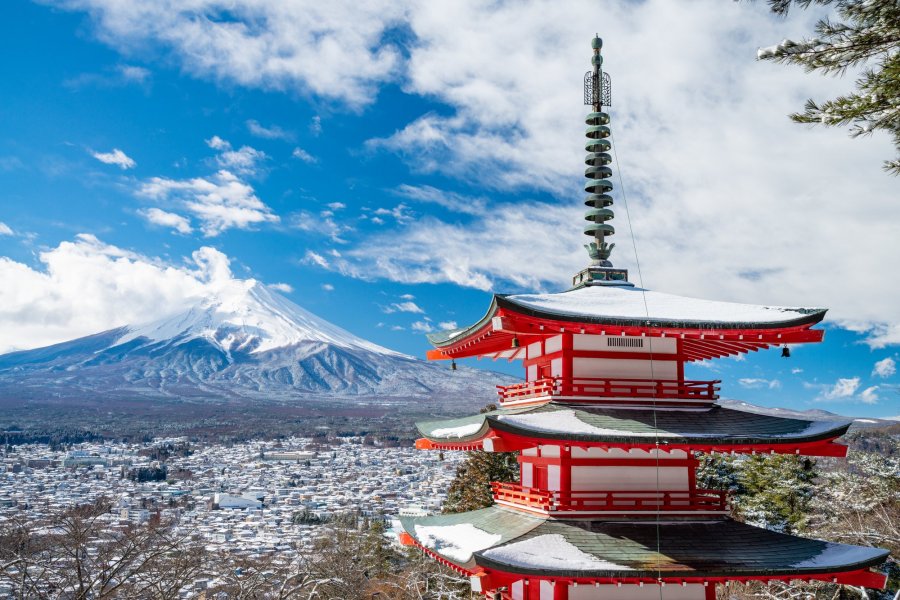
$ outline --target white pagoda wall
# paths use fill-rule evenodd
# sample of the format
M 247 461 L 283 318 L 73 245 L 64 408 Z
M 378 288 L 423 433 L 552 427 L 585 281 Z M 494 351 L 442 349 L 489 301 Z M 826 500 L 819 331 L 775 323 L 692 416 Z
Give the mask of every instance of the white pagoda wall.
M 678 379 L 677 362 L 672 360 L 657 360 L 653 361 L 634 359 L 620 359 L 573 357 L 573 378 L 595 378 L 648 379 Z
M 690 489 L 688 467 L 660 467 L 657 471 L 654 461 L 648 461 L 646 467 L 626 466 L 600 467 L 596 466 L 582 467 L 573 466 L 572 471 L 571 487 L 573 491 L 654 491 L 658 490 L 673 491 L 685 491 Z
M 677 339 L 671 338 L 636 336 L 615 336 L 576 334 L 573 337 L 573 350 L 582 350 L 612 352 L 618 352 L 656 354 L 677 354 Z M 618 346 L 619 340 L 640 345 L 637 346 Z
M 655 491 L 659 489 L 669 491 L 690 491 L 690 469 L 686 466 L 666 466 L 666 461 L 681 460 L 689 457 L 684 451 L 660 452 L 635 449 L 629 450 L 573 447 L 570 454 L 573 462 L 570 481 L 572 491 Z M 646 461 L 646 465 L 578 466 L 577 459 L 621 459 L 624 458 Z M 532 464 L 523 460 L 521 464 L 521 484 L 527 488 L 535 485 Z M 548 490 L 560 490 L 560 465 L 548 465 Z M 561 453 L 558 445 L 545 445 L 540 447 L 540 456 L 549 457 L 558 457 Z M 538 450 L 533 448 L 522 451 L 524 457 L 538 455 Z

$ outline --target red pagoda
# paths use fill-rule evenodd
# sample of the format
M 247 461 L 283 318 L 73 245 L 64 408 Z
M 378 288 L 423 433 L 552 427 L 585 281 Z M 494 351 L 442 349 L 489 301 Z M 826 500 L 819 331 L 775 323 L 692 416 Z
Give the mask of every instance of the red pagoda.
M 876 588 L 885 586 L 885 576 L 870 569 L 886 560 L 887 551 L 796 537 L 737 522 L 730 517 L 725 492 L 696 487 L 697 452 L 768 453 L 845 457 L 846 447 L 836 442 L 850 424 L 777 417 L 729 409 L 716 404 L 719 381 L 685 381 L 684 363 L 822 340 L 824 331 L 812 328 L 826 315 L 824 309 L 773 307 L 699 300 L 640 289 L 628 281 L 628 272 L 609 263 L 613 219 L 609 117 L 602 108 L 609 103 L 609 77 L 602 72 L 601 39 L 593 39 L 593 69 L 585 77 L 585 103 L 594 106 L 587 118 L 586 227 L 592 264 L 575 276 L 571 290 L 550 294 L 495 295 L 486 315 L 468 328 L 430 335 L 432 360 L 474 357 L 522 359 L 527 381 L 499 389 L 499 409 L 465 418 L 416 424 L 423 436 L 416 444 L 420 449 L 519 452 L 520 483 L 493 483 L 493 506 L 466 513 L 402 519 L 401 542 L 419 547 L 435 559 L 469 576 L 473 590 L 491 598 L 525 600 L 654 599 L 677 600 L 714 600 L 716 585 L 750 581 L 818 580 Z

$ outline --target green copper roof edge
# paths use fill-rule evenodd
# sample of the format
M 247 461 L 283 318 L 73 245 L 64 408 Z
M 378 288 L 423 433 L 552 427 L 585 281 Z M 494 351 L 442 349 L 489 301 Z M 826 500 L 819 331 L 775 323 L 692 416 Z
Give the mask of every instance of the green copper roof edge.
M 434 347 L 440 347 L 450 345 L 454 340 L 462 338 L 480 329 L 488 323 L 496 313 L 498 306 L 498 299 L 500 295 L 495 294 L 486 313 L 482 318 L 472 325 L 462 330 L 457 329 L 426 334 L 428 340 Z M 457 332 L 456 335 L 450 336 L 447 334 Z

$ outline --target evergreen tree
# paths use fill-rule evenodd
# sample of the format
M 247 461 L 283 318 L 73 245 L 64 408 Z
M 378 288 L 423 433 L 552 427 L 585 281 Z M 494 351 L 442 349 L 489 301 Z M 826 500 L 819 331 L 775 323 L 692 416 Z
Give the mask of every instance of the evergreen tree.
M 490 485 L 491 481 L 504 482 L 516 482 L 519 478 L 519 468 L 515 453 L 495 453 L 479 451 L 467 452 L 465 461 L 458 467 L 454 478 L 450 485 L 447 498 L 443 507 L 442 513 L 458 513 L 488 507 L 494 502 Z M 480 412 L 484 413 L 497 409 L 493 404 L 483 408 Z
M 810 511 L 810 504 L 815 494 L 815 486 L 818 475 L 815 462 L 807 458 L 793 455 L 774 455 L 732 456 L 715 454 L 701 456 L 701 464 L 697 474 L 698 487 L 730 491 L 735 518 L 786 533 L 796 533 L 806 528 Z
M 807 101 L 803 111 L 790 116 L 795 122 L 833 126 L 849 126 L 851 136 L 869 135 L 878 130 L 890 133 L 900 154 L 900 4 L 895 0 L 768 0 L 773 12 L 785 15 L 792 5 L 806 8 L 812 4 L 833 5 L 841 21 L 822 19 L 815 26 L 815 37 L 798 41 L 786 40 L 773 47 L 760 49 L 758 59 L 800 65 L 807 71 L 814 71 L 824 74 L 844 74 L 848 68 L 866 65 L 856 82 L 856 92 L 819 103 L 811 99 Z M 895 175 L 900 174 L 900 157 L 885 162 L 884 169 Z

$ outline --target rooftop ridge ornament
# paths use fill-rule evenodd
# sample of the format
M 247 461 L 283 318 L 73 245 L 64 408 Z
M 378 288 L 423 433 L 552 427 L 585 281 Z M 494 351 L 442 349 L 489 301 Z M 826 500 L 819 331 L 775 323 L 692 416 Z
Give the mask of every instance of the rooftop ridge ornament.
M 616 229 L 608 222 L 614 218 L 614 212 L 609 208 L 613 203 L 613 198 L 608 194 L 613 190 L 611 168 L 610 141 L 609 114 L 603 111 L 603 105 L 611 105 L 611 87 L 609 75 L 602 71 L 602 39 L 596 36 L 592 40 L 593 55 L 591 61 L 593 69 L 586 73 L 584 81 L 585 104 L 592 106 L 592 112 L 587 115 L 586 145 L 585 176 L 588 180 L 584 190 L 589 194 L 585 199 L 585 205 L 589 207 L 585 214 L 585 220 L 589 222 L 584 228 L 584 233 L 595 239 L 584 246 L 591 260 L 590 266 L 576 274 L 572 286 L 579 287 L 586 285 L 630 285 L 627 281 L 627 271 L 623 269 L 613 269 L 609 258 L 615 245 L 606 241 L 607 237 L 614 235 Z

